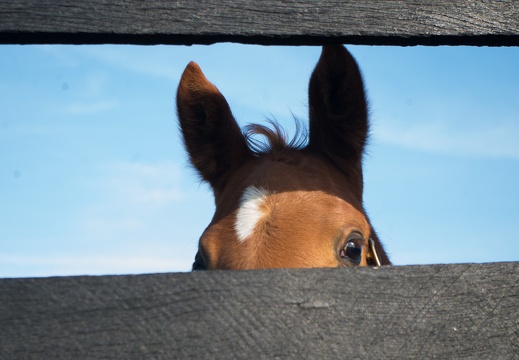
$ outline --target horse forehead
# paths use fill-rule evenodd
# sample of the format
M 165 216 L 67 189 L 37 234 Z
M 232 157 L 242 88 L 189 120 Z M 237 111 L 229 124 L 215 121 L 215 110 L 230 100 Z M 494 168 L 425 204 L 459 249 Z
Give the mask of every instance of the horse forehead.
M 246 187 L 241 196 L 235 219 L 234 228 L 239 242 L 244 242 L 259 230 L 259 225 L 263 224 L 262 228 L 265 229 L 265 223 L 275 224 L 277 229 L 283 228 L 280 223 L 290 218 L 289 223 L 293 225 L 295 221 L 301 221 L 308 224 L 318 222 L 324 219 L 332 227 L 341 227 L 344 222 L 356 222 L 358 227 L 364 227 L 366 221 L 362 213 L 350 203 L 336 196 L 320 190 L 305 190 L 279 191 L 251 185 Z

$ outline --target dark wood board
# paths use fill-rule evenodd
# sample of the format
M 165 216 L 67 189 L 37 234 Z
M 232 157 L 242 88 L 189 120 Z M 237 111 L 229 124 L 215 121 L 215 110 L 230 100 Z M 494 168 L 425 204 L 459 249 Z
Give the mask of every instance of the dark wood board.
M 262 1 L 196 0 L 95 0 L 83 1 L 61 0 L 0 0 L 0 43 L 11 44 L 104 44 L 108 43 L 129 44 L 208 44 L 218 42 L 232 42 L 258 44 L 297 45 L 331 43 L 377 44 L 392 45 L 519 45 L 519 0 L 486 1 L 462 0 L 458 1 L 444 0 L 427 1 L 379 0 L 358 1 L 354 0 L 268 0 Z
M 463 359 L 518 359 L 519 352 L 519 263 L 441 265 L 345 269 L 228 271 L 122 276 L 0 279 L 0 359 L 95 359 L 188 359 L 242 358 L 251 359 L 353 358 L 386 359 L 428 358 Z

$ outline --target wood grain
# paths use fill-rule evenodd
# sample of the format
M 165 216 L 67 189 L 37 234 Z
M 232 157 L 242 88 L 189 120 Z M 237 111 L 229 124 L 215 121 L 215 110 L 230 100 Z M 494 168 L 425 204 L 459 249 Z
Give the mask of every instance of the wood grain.
M 429 1 L 377 0 L 360 1 L 354 0 L 269 0 L 263 1 L 193 0 L 95 0 L 83 1 L 61 0 L 0 0 L 0 43 L 98 44 L 107 43 L 135 44 L 207 44 L 226 41 L 244 43 L 290 45 L 340 43 L 400 45 L 519 45 L 519 2 L 515 0 L 487 1 L 462 0 L 458 1 L 442 0 Z
M 518 359 L 519 350 L 519 263 L 496 263 L 344 269 L 225 271 L 127 276 L 77 277 L 21 279 L 0 279 L 0 359 L 96 358 L 109 359 L 152 358 L 156 359 L 185 358 L 207 359 L 224 358 L 270 359 L 275 358 L 365 358 L 404 359 L 409 358 Z

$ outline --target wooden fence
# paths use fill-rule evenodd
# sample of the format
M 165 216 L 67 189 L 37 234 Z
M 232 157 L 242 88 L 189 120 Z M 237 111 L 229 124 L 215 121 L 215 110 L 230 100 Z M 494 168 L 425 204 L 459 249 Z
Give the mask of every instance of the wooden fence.
M 264 359 L 278 358 L 345 359 L 366 358 L 373 359 L 438 358 L 517 359 L 519 352 L 519 263 L 495 263 L 343 269 L 228 271 L 122 276 L 74 277 L 0 280 L 0 359 L 84 359 L 88 358 L 113 359 L 231 358 Z
M 237 358 L 259 359 L 264 358 L 357 358 L 382 359 L 429 358 L 519 359 L 519 263 L 441 265 L 346 269 L 229 271 L 123 276 L 0 279 L 0 359 L 100 358 L 104 359 Z M 336 42 L 362 44 L 402 45 L 464 45 L 519 46 L 519 2 L 515 0 L 493 1 L 425 1 L 371 0 L 367 1 L 311 0 L 220 1 L 216 0 L 93 0 L 82 2 L 67 0 L 0 0 L 0 44 L 206 44 L 225 41 L 260 44 L 297 45 Z
M 515 0 L 487 1 L 463 0 L 417 0 L 413 1 L 395 0 L 267 0 L 263 1 L 251 0 L 234 1 L 230 0 L 93 0 L 83 1 L 61 0 L 0 0 L 0 43 L 60 43 L 77 44 L 81 43 L 168 44 L 197 44 L 229 41 L 245 43 L 286 45 L 317 44 L 328 42 L 397 45 L 519 45 L 519 2 Z

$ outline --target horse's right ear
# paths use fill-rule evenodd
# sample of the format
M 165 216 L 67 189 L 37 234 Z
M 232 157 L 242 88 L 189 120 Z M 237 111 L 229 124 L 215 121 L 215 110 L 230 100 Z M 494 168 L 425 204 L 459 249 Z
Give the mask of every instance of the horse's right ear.
M 241 131 L 232 114 L 228 104 L 224 97 L 215 86 L 206 79 L 199 66 L 192 61 L 185 69 L 180 81 L 177 93 L 177 112 L 185 146 L 190 157 L 191 162 L 203 179 L 209 183 L 216 195 L 222 190 L 230 175 L 248 159 L 253 156 Z
M 351 172 L 353 168 L 360 193 L 362 192 L 362 158 L 368 131 L 367 104 L 362 77 L 356 62 L 350 53 L 341 45 L 325 45 L 320 58 L 311 76 L 309 87 L 309 99 L 310 123 L 309 148 L 330 158 L 340 167 Z

